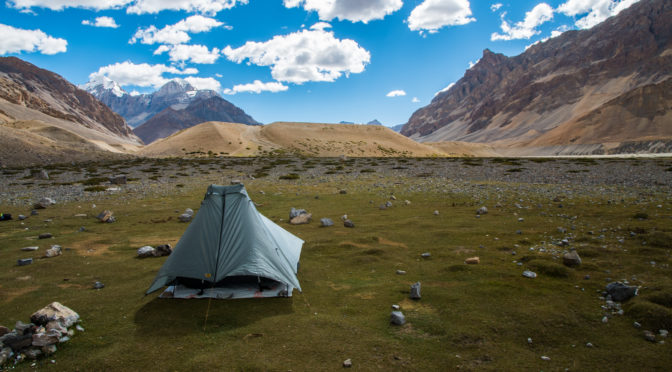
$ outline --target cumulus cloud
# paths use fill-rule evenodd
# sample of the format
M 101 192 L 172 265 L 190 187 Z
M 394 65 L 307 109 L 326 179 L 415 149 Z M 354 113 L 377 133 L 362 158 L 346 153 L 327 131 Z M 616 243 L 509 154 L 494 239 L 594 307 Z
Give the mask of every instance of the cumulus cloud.
M 0 23 L 0 55 L 15 53 L 40 51 L 43 54 L 51 55 L 62 52 L 66 52 L 67 48 L 67 42 L 65 39 L 52 37 L 40 30 L 31 30 L 21 29 L 6 25 Z
M 44 8 L 59 11 L 68 8 L 80 8 L 96 10 L 113 9 L 124 7 L 134 0 L 10 0 L 6 2 L 8 5 L 17 9 Z
M 574 22 L 576 26 L 583 29 L 592 27 L 597 24 L 627 8 L 640 0 L 569 0 L 559 6 L 557 11 L 568 16 L 583 16 Z
M 232 8 L 238 4 L 244 5 L 248 3 L 248 0 L 134 0 L 132 5 L 127 8 L 127 12 L 133 14 L 140 14 L 149 13 L 151 14 L 158 13 L 164 10 L 171 10 L 192 12 L 203 13 L 213 15 L 223 10 Z
M 171 61 L 176 62 L 190 62 L 200 64 L 213 64 L 220 56 L 220 50 L 216 48 L 209 50 L 207 46 L 201 45 L 191 45 L 179 44 L 177 45 L 162 45 L 154 51 L 154 55 L 158 55 L 163 53 L 168 52 Z
M 27 10 L 33 8 L 45 8 L 53 10 L 62 10 L 66 8 L 80 8 L 96 10 L 115 9 L 126 7 L 127 13 L 135 14 L 158 13 L 164 10 L 170 10 L 209 14 L 213 15 L 223 10 L 232 8 L 238 4 L 247 4 L 249 0 L 8 0 L 7 4 L 17 9 Z
M 370 53 L 351 39 L 337 39 L 332 32 L 322 29 L 304 30 L 284 35 L 278 35 L 265 42 L 246 42 L 243 46 L 236 48 L 228 46 L 223 49 L 223 53 L 229 60 L 240 63 L 248 59 L 248 63 L 260 66 L 270 66 L 272 76 L 276 81 L 300 84 L 311 81 L 323 81 L 332 82 L 344 74 L 347 76 L 351 73 L 362 73 L 370 60 Z
M 503 5 L 502 3 L 493 3 L 495 4 L 491 4 L 490 9 L 493 12 L 495 12 L 499 10 Z
M 537 29 L 537 27 L 544 23 L 553 19 L 553 10 L 547 3 L 540 3 L 533 8 L 532 10 L 527 12 L 523 21 L 518 22 L 512 26 L 505 20 L 506 13 L 503 13 L 501 17 L 502 21 L 501 26 L 503 33 L 492 33 L 491 38 L 492 41 L 501 40 L 528 39 L 540 33 Z
M 417 97 L 413 97 L 411 101 L 411 102 L 415 103 L 419 103 L 420 101 Z
M 128 42 L 132 44 L 138 42 L 151 45 L 156 43 L 163 44 L 180 44 L 188 42 L 190 39 L 189 33 L 198 33 L 207 32 L 216 27 L 224 25 L 215 19 L 198 15 L 193 15 L 172 25 L 168 25 L 160 29 L 152 25 L 144 29 L 138 29 L 134 35 Z
M 405 96 L 406 94 L 407 93 L 403 90 L 392 90 L 386 94 L 386 97 L 392 97 Z
M 423 32 L 436 33 L 441 28 L 447 26 L 463 25 L 477 20 L 471 16 L 470 2 L 467 0 L 425 0 L 413 10 L 406 21 L 410 30 Z
M 336 18 L 340 20 L 348 20 L 352 22 L 360 22 L 367 23 L 372 20 L 382 19 L 387 15 L 393 13 L 401 8 L 403 4 L 401 0 L 369 0 L 365 1 L 359 0 L 284 0 L 283 2 L 286 8 L 302 7 L 307 11 L 317 11 L 319 19 L 329 21 Z
M 289 90 L 287 86 L 281 83 L 277 82 L 262 82 L 259 80 L 255 80 L 251 83 L 235 85 L 232 89 L 228 88 L 223 90 L 223 94 L 232 95 L 244 92 L 254 93 L 258 94 L 262 92 L 274 92 L 272 93 Z
M 97 27 L 116 28 L 120 27 L 119 26 L 112 17 L 102 16 L 103 17 L 98 17 L 93 21 L 87 20 L 83 20 L 81 24 L 86 25 Z
M 191 75 L 199 72 L 194 68 L 189 68 L 181 70 L 175 67 L 159 64 L 151 65 L 146 63 L 136 64 L 129 61 L 118 63 L 101 67 L 95 72 L 89 74 L 89 81 L 102 81 L 104 76 L 123 86 L 131 85 L 134 86 L 159 88 L 171 79 L 164 77 L 164 74 Z
M 198 90 L 210 90 L 219 91 L 221 88 L 221 84 L 215 79 L 211 77 L 205 77 L 207 78 L 189 76 L 184 78 L 188 83 Z

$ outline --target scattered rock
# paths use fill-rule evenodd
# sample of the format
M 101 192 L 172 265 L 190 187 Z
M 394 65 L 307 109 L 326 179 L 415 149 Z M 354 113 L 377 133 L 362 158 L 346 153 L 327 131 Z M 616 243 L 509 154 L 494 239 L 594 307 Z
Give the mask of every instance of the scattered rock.
M 439 214 L 439 211 L 438 210 L 434 210 L 433 214 L 436 216 L 440 215 Z
M 476 211 L 477 216 L 478 215 L 484 215 L 488 213 L 488 211 L 487 207 L 483 206 Z
M 431 257 L 431 253 L 429 252 L 425 252 L 421 254 L 421 257 L 424 258 L 429 258 Z
M 155 256 L 155 248 L 154 248 L 150 246 L 143 246 L 137 250 L 137 256 L 140 258 L 144 258 L 152 256 Z
M 302 214 L 308 214 L 308 213 L 305 209 L 301 209 L 291 208 L 289 215 L 289 219 L 290 221 L 294 218 Z
M 334 223 L 331 219 L 327 218 L 322 218 L 321 220 L 320 218 L 321 226 L 322 227 L 329 227 L 334 225 Z
M 50 206 L 54 204 L 56 204 L 54 200 L 50 198 L 46 197 L 41 199 L 33 205 L 33 208 L 36 209 L 45 209 Z
M 607 323 L 608 321 L 608 317 L 606 316 L 604 316 L 601 320 L 602 323 Z
M 390 315 L 390 323 L 396 325 L 401 325 L 405 324 L 405 317 L 401 311 L 392 311 Z
M 551 359 L 550 357 L 546 356 L 541 356 L 541 359 L 545 361 L 550 361 Z
M 531 278 L 536 278 L 537 276 L 537 274 L 536 273 L 529 270 L 525 270 L 522 274 L 524 277 Z
M 340 191 L 339 189 L 339 194 L 347 194 L 347 190 L 343 189 L 341 189 Z
M 187 213 L 183 213 L 178 216 L 178 220 L 181 222 L 190 222 L 192 219 L 193 217 L 194 216 Z
M 351 220 L 347 219 L 344 222 L 344 226 L 348 228 L 354 228 L 355 226 L 355 225 Z
M 347 214 L 343 214 L 345 215 L 341 216 L 341 220 L 344 221 L 348 219 L 348 218 Z
M 93 285 L 93 289 L 98 289 L 96 290 L 104 288 L 105 286 L 102 282 L 98 281 L 96 281 Z
M 186 208 L 184 212 L 184 214 L 186 214 L 192 216 L 194 215 L 194 211 L 190 208 Z
M 392 195 L 390 196 L 390 200 L 397 200 L 396 196 Z
M 643 333 L 644 339 L 651 342 L 656 342 L 656 337 L 654 333 L 648 330 L 644 330 Z
M 59 341 L 59 336 L 52 332 L 48 334 L 46 333 L 37 333 L 32 335 L 32 345 L 34 346 L 41 347 L 49 345 L 57 344 Z
M 612 282 L 606 285 L 606 291 L 611 297 L 613 301 L 624 302 L 637 295 L 639 287 L 635 286 L 629 286 L 623 283 L 619 282 Z
M 21 248 L 21 251 L 35 251 L 39 249 L 39 246 L 28 246 L 30 247 L 25 247 Z
M 595 347 L 594 346 L 591 342 L 587 342 L 586 345 L 586 347 L 591 348 Z
M 346 368 L 350 368 L 352 367 L 352 363 L 351 359 L 346 359 L 343 363 L 343 367 Z
M 242 184 L 241 180 L 237 179 L 234 179 L 230 181 L 230 184 L 233 185 Z
M 167 256 L 171 254 L 172 254 L 172 248 L 170 244 L 164 244 L 157 246 L 154 252 L 154 256 L 159 257 Z
M 392 307 L 393 310 L 400 310 L 400 306 L 397 304 L 393 304 Z
M 636 328 L 641 328 L 641 324 L 639 322 L 635 321 L 634 323 L 633 321 L 633 326 Z
M 10 332 L 12 331 L 8 328 L 4 326 L 0 326 L 0 337 L 1 337 Z
M 53 302 L 33 314 L 30 317 L 31 322 L 37 325 L 45 325 L 51 321 L 58 320 L 64 327 L 68 328 L 78 322 L 80 317 L 76 312 L 58 302 Z
M 50 249 L 46 250 L 45 255 L 44 257 L 48 258 L 52 258 L 58 256 L 62 254 L 62 249 L 60 245 L 52 245 Z
M 27 258 L 25 259 L 21 259 L 17 260 L 17 265 L 19 266 L 23 266 L 28 265 L 33 263 L 33 259 L 31 258 Z
M 39 213 L 36 209 L 32 209 L 34 210 L 31 210 L 31 215 L 34 216 L 38 215 Z
M 406 271 L 402 270 L 396 270 L 396 274 L 399 275 L 406 275 Z
M 660 329 L 659 332 L 660 336 L 664 338 L 668 338 L 667 337 L 669 333 L 669 331 L 664 329 Z
M 563 257 L 563 264 L 566 266 L 571 267 L 575 267 L 581 265 L 582 261 L 577 251 L 576 250 L 572 250 L 569 252 L 564 254 Z
M 464 260 L 465 264 L 479 264 L 480 262 L 480 258 L 478 257 L 471 257 Z
M 311 222 L 312 218 L 312 214 L 308 213 L 302 213 L 290 219 L 290 224 L 294 225 L 307 224 Z
M 26 218 L 26 216 L 21 214 L 18 215 L 18 220 L 25 220 Z
M 38 239 L 46 239 L 51 238 L 54 236 L 50 233 L 43 233 L 39 235 L 38 234 Z
M 115 176 L 109 177 L 109 182 L 112 184 L 119 185 L 128 183 L 127 182 L 127 176 L 125 175 L 117 175 Z
M 103 210 L 97 217 L 97 218 L 100 222 L 107 223 L 112 223 L 116 221 L 115 217 L 113 216 L 113 212 L 109 210 Z
M 392 205 L 393 205 L 391 201 L 387 201 L 385 204 L 385 207 L 388 208 L 392 207 Z
M 411 203 L 412 202 L 408 200 L 404 200 L 404 204 L 406 205 L 410 205 Z
M 410 296 L 411 299 L 420 299 L 421 297 L 421 283 L 419 282 L 414 283 L 416 284 L 411 285 Z

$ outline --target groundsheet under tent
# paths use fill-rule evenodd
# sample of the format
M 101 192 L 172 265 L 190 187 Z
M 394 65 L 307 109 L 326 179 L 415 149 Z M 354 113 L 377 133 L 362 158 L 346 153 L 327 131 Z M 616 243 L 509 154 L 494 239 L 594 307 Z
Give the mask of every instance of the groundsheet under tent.
M 194 299 L 201 298 L 229 299 L 252 298 L 283 297 L 291 297 L 292 292 L 285 284 L 264 278 L 261 279 L 262 288 L 261 290 L 256 278 L 251 278 L 248 280 L 242 281 L 238 281 L 234 283 L 228 282 L 226 286 L 206 288 L 202 290 L 197 288 L 193 288 L 178 284 L 169 286 L 158 298 Z

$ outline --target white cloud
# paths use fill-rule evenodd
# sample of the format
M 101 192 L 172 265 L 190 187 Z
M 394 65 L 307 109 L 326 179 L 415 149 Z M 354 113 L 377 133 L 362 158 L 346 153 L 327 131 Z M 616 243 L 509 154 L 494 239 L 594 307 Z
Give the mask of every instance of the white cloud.
M 534 7 L 531 11 L 527 12 L 523 21 L 518 22 L 512 26 L 505 20 L 506 13 L 503 13 L 501 17 L 502 21 L 501 26 L 503 33 L 492 33 L 491 38 L 492 41 L 501 40 L 528 39 L 540 33 L 536 28 L 542 24 L 553 19 L 553 10 L 547 3 L 540 3 Z
M 277 82 L 267 82 L 265 83 L 255 79 L 253 83 L 242 84 L 236 85 L 231 89 L 228 88 L 223 90 L 223 94 L 232 95 L 243 92 L 255 93 L 258 94 L 262 92 L 274 92 L 272 93 L 289 90 L 287 86 L 281 83 Z
M 401 0 L 368 0 L 364 1 L 360 0 L 283 0 L 284 4 L 286 8 L 302 7 L 307 11 L 315 11 L 319 14 L 319 19 L 329 21 L 336 18 L 340 20 L 348 20 L 352 22 L 360 22 L 367 23 L 372 20 L 382 19 L 387 15 L 393 13 L 401 8 L 403 4 Z
M 224 24 L 213 18 L 206 17 L 199 15 L 193 15 L 172 25 L 168 25 L 159 30 L 153 25 L 144 29 L 138 29 L 135 34 L 130 40 L 129 43 L 133 44 L 139 41 L 141 44 L 153 44 L 157 43 L 164 44 L 180 44 L 188 42 L 190 39 L 189 33 L 198 33 L 207 32 Z
M 247 4 L 249 0 L 134 0 L 133 5 L 127 8 L 127 12 L 133 14 L 158 13 L 164 10 L 181 10 L 191 12 L 203 13 L 213 15 L 223 10 L 232 8 L 238 4 Z
M 318 22 L 310 27 L 311 30 L 324 30 L 332 27 L 329 23 L 325 22 Z
M 476 20 L 475 18 L 471 17 L 472 13 L 469 0 L 426 0 L 413 10 L 407 20 L 408 26 L 411 31 L 427 31 L 430 33 L 436 33 L 441 28 L 445 26 L 451 26 L 467 24 Z
M 95 21 L 83 20 L 81 24 L 86 25 L 97 27 L 118 28 L 119 26 L 112 17 L 102 16 L 103 17 L 99 17 L 95 18 Z
M 82 8 L 95 10 L 99 10 L 121 8 L 132 2 L 134 0 L 9 0 L 7 3 L 8 5 L 18 9 L 45 8 L 58 11 L 67 8 Z
M 580 28 L 589 28 L 603 21 L 609 17 L 617 14 L 640 0 L 569 0 L 559 6 L 557 11 L 568 16 L 583 16 L 576 21 L 575 25 Z
M 420 101 L 417 97 L 413 97 L 411 101 L 411 102 L 415 103 L 419 103 Z
M 434 96 L 436 96 L 441 93 L 447 91 L 455 85 L 454 81 L 453 83 L 450 83 L 449 85 L 435 93 Z
M 30 52 L 38 51 L 44 54 L 50 55 L 62 52 L 66 52 L 67 48 L 67 40 L 60 38 L 55 38 L 46 34 L 40 30 L 30 30 L 15 28 L 11 26 L 0 24 L 0 55 L 13 53 Z
M 470 61 L 468 66 L 469 66 L 468 68 L 470 69 L 476 65 L 480 60 L 480 58 L 478 59 L 474 62 L 475 61 Z
M 207 46 L 199 45 L 193 45 L 179 44 L 177 45 L 169 45 L 171 46 L 163 45 L 159 46 L 154 53 L 154 55 L 162 54 L 167 51 L 172 62 L 189 62 L 201 64 L 213 64 L 220 56 L 220 50 L 216 48 L 209 50 Z
M 260 66 L 270 66 L 272 76 L 276 81 L 300 84 L 311 81 L 324 81 L 331 82 L 345 74 L 347 76 L 351 73 L 362 73 L 370 60 L 370 53 L 351 39 L 337 39 L 332 32 L 321 29 L 315 30 L 303 30 L 285 35 L 278 35 L 265 42 L 246 42 L 243 46 L 234 49 L 228 46 L 223 49 L 223 53 L 229 60 L 240 63 L 247 59 L 248 63 Z
M 137 96 L 142 94 L 139 91 L 135 90 L 132 91 L 128 94 L 131 96 Z
M 190 76 L 183 79 L 191 85 L 198 90 L 210 90 L 219 91 L 221 88 L 221 84 L 215 79 L 210 77 L 204 78 L 198 77 L 194 77 Z
M 503 5 L 502 3 L 493 3 L 495 4 L 491 4 L 490 9 L 493 12 L 495 12 L 499 10 Z
M 386 94 L 386 97 L 392 97 L 405 96 L 406 94 L 407 93 L 403 90 L 392 90 Z
M 182 70 L 175 67 L 158 64 L 152 65 L 146 63 L 136 64 L 129 61 L 118 63 L 101 67 L 100 66 L 99 70 L 89 75 L 89 81 L 99 81 L 106 77 L 116 82 L 122 86 L 134 86 L 159 88 L 171 79 L 162 76 L 167 73 L 170 74 L 187 75 L 199 73 L 196 68 L 189 68 Z

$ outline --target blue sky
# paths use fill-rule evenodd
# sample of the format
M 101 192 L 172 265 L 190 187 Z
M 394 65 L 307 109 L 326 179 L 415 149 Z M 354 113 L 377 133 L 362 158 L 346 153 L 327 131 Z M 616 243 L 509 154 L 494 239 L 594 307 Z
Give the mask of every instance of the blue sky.
M 414 0 L 6 0 L 0 9 L 0 56 L 17 56 L 38 66 L 55 72 L 77 85 L 106 77 L 119 82 L 127 92 L 151 92 L 172 78 L 182 78 L 201 88 L 211 88 L 261 122 L 285 121 L 330 122 L 348 121 L 362 123 L 377 119 L 387 126 L 405 123 L 414 111 L 428 104 L 437 92 L 460 79 L 471 63 L 477 62 L 485 48 L 510 56 L 522 53 L 527 46 L 571 29 L 588 28 L 632 4 L 638 0 L 518 0 L 514 1 Z

